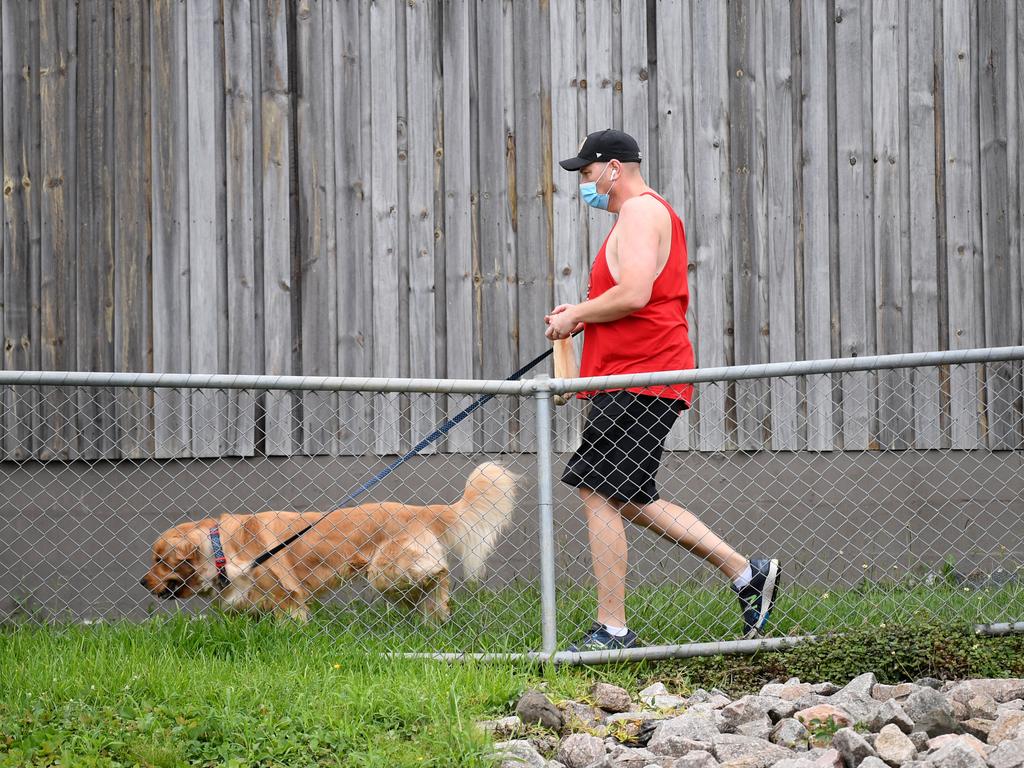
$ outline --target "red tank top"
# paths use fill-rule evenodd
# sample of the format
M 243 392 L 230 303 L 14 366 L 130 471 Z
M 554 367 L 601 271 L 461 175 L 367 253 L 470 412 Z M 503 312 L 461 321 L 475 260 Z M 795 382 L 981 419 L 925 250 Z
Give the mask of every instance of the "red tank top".
M 689 298 L 687 279 L 687 250 L 683 225 L 679 217 L 666 201 L 653 192 L 646 192 L 666 206 L 671 220 L 671 243 L 668 257 L 663 269 L 654 282 L 650 299 L 645 307 L 617 320 L 603 323 L 586 323 L 584 327 L 584 342 L 580 370 L 581 377 L 691 369 L 695 367 L 693 348 L 689 340 L 686 316 Z M 588 299 L 596 298 L 616 284 L 607 264 L 606 249 L 613 227 L 597 254 L 591 270 Z M 630 388 L 632 392 L 666 398 L 681 399 L 689 406 L 692 398 L 693 385 L 677 385 Z M 580 393 L 581 398 L 594 393 Z

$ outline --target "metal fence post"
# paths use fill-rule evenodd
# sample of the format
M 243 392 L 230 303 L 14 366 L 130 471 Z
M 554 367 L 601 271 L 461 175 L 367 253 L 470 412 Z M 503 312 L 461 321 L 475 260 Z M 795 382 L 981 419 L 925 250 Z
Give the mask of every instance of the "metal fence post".
M 541 595 L 542 653 L 553 654 L 556 650 L 556 618 L 552 484 L 551 395 L 549 378 L 545 373 L 534 377 L 535 382 L 537 451 L 537 467 Z

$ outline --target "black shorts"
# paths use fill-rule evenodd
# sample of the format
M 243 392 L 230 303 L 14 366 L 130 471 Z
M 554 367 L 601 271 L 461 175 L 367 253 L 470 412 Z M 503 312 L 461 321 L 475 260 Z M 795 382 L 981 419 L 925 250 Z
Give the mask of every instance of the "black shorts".
M 562 475 L 562 481 L 577 488 L 587 488 L 615 501 L 646 504 L 659 499 L 656 482 L 665 440 L 680 412 L 686 407 L 684 401 L 643 395 L 622 390 L 611 392 L 600 392 L 592 397 L 580 447 L 569 461 Z

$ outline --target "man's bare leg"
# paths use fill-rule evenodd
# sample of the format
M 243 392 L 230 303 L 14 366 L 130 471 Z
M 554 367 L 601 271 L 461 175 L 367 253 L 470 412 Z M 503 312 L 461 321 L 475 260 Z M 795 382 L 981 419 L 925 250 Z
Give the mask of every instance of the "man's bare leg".
M 630 502 L 619 506 L 621 515 L 629 521 L 650 529 L 701 557 L 717 568 L 731 581 L 735 581 L 746 569 L 749 561 L 733 549 L 684 508 L 664 500 L 659 500 L 642 506 Z
M 628 558 L 627 541 L 620 509 L 622 505 L 586 488 L 580 488 L 579 492 L 584 504 L 587 517 L 589 538 L 597 590 L 598 608 L 597 621 L 609 626 L 625 627 L 625 584 Z

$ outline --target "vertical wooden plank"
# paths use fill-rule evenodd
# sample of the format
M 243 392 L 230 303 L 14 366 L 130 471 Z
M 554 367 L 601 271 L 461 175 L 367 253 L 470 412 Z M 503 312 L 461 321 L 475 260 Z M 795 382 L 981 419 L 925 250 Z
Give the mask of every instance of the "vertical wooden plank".
M 113 97 L 113 9 L 107 2 L 80 7 L 78 25 L 79 74 L 77 84 L 77 135 L 76 158 L 78 228 L 77 235 L 78 272 L 77 303 L 77 369 L 85 371 L 111 371 L 114 366 L 113 310 L 114 244 L 114 146 L 114 112 L 110 107 Z M 113 395 L 111 389 L 79 389 L 78 431 L 80 436 L 78 457 L 83 459 L 116 458 Z
M 870 14 L 864 19 L 864 5 L 850 0 L 837 0 L 835 20 L 836 114 L 836 163 L 838 175 L 838 234 L 840 270 L 839 310 L 841 356 L 860 356 L 874 353 L 873 271 L 873 252 L 871 192 L 871 131 Z M 871 375 L 866 373 L 842 374 L 844 449 L 855 450 L 868 448 L 871 437 Z
M 650 140 L 648 118 L 649 78 L 648 66 L 647 11 L 647 0 L 622 0 L 621 12 L 622 130 L 636 138 L 647 167 L 648 151 Z
M 979 130 L 980 150 L 982 275 L 984 286 L 984 337 L 986 346 L 1005 346 L 1021 343 L 1020 260 L 1010 251 L 1010 219 L 1017 214 L 1010 207 L 1010 167 L 1008 163 L 1008 109 L 1012 101 L 1008 88 L 1007 67 L 1010 54 L 1006 33 L 1009 19 L 1006 2 L 986 2 L 977 5 L 978 21 Z M 987 433 L 987 447 L 998 450 L 1013 449 L 1020 446 L 1019 414 L 1014 411 L 1019 395 L 1019 364 L 1005 362 L 989 364 L 985 369 Z
M 188 223 L 188 125 L 181 117 L 187 114 L 187 72 L 186 7 L 174 0 L 153 0 L 150 17 L 151 87 L 150 91 L 152 123 L 151 164 L 153 368 L 154 372 L 188 373 L 191 369 L 190 355 Z M 154 391 L 154 455 L 158 458 L 182 457 L 191 454 L 191 397 L 180 390 L 158 389 Z
M 825 3 L 810 1 L 801 3 L 801 115 L 800 148 L 802 198 L 800 211 L 802 239 L 799 247 L 802 258 L 804 359 L 831 358 L 830 266 L 829 195 L 829 167 L 828 90 L 829 84 L 827 7 Z M 807 449 L 814 451 L 829 451 L 834 449 L 831 376 L 808 376 L 806 384 L 807 414 Z
M 586 0 L 585 35 L 586 75 L 586 124 L 582 135 L 613 127 L 613 101 L 612 44 L 613 24 L 610 0 Z M 607 212 L 587 207 L 590 259 L 593 260 L 605 239 L 613 223 Z
M 477 113 L 476 134 L 479 169 L 477 214 L 480 280 L 479 337 L 480 376 L 489 379 L 502 379 L 518 367 L 516 341 L 520 329 L 517 303 L 516 222 L 512 219 L 515 203 L 510 196 L 515 190 L 516 135 L 512 121 L 515 113 L 505 105 L 512 103 L 513 94 L 507 94 L 506 65 L 511 72 L 513 53 L 505 44 L 505 3 L 476 0 L 476 73 Z M 513 436 L 509 429 L 516 404 L 512 398 L 502 398 L 486 407 L 481 448 L 488 452 L 504 450 Z M 525 328 L 536 329 L 536 318 L 523 317 Z
M 682 0 L 659 0 L 656 7 L 657 85 L 658 178 L 660 182 L 659 192 L 675 209 L 683 221 L 685 231 L 690 235 L 688 246 L 697 244 L 689 225 L 696 220 L 696 207 L 693 195 L 693 166 L 691 162 L 694 132 L 692 39 L 690 6 Z M 666 441 L 667 450 L 688 450 L 690 446 L 690 423 L 703 401 L 703 397 L 696 397 L 693 412 L 683 414 L 676 422 Z M 698 365 L 704 364 L 699 355 L 701 335 L 697 334 L 696 311 L 699 300 L 697 281 L 693 279 L 694 253 L 689 253 L 688 284 L 690 299 L 687 315 L 691 340 L 698 352 Z M 648 167 L 646 173 L 655 176 L 655 169 Z M 699 391 L 712 391 L 712 387 L 704 386 Z
M 768 267 L 769 295 L 769 356 L 771 363 L 796 360 L 795 189 L 796 165 L 794 161 L 792 42 L 791 37 L 791 4 L 786 0 L 772 0 L 764 7 L 766 143 L 767 252 L 765 258 Z M 771 400 L 771 449 L 776 450 L 794 450 L 798 448 L 797 421 L 797 382 L 793 379 L 774 379 L 769 383 Z
M 696 226 L 690 241 L 690 253 L 692 262 L 691 283 L 697 285 L 698 304 L 694 332 L 697 342 L 697 360 L 700 367 L 718 367 L 726 364 L 726 327 L 724 266 L 731 238 L 728 107 L 729 83 L 727 55 L 728 51 L 728 26 L 725 6 L 714 0 L 698 0 L 693 4 L 692 39 L 706 42 L 707 54 L 693 57 L 694 135 L 693 139 L 694 197 L 696 208 Z M 704 451 L 722 450 L 726 444 L 725 415 L 725 386 L 717 383 L 701 386 L 699 395 L 700 421 L 699 450 Z
M 432 378 L 437 377 L 435 332 L 434 165 L 434 72 L 436 9 L 433 3 L 417 2 L 406 7 L 406 51 L 408 138 L 407 247 L 409 294 L 409 376 Z M 433 431 L 438 419 L 435 396 L 431 395 L 411 395 L 411 443 L 415 445 Z M 423 452 L 432 454 L 437 449 L 434 443 Z M 494 343 L 500 346 L 500 337 L 495 333 Z
M 224 5 L 225 150 L 227 159 L 225 170 L 228 325 L 228 353 L 227 368 L 229 373 L 257 373 L 256 344 L 256 270 L 254 162 L 254 100 L 253 65 L 254 61 L 252 11 L 250 0 L 238 0 Z M 230 391 L 227 397 L 226 451 L 232 455 L 250 456 L 255 451 L 255 394 L 247 391 Z
M 515 87 L 515 196 L 518 260 L 519 355 L 522 362 L 528 361 L 546 349 L 550 344 L 543 335 L 543 316 L 553 306 L 551 275 L 553 262 L 544 201 L 545 189 L 553 173 L 550 153 L 545 150 L 543 135 L 545 125 L 550 125 L 550 102 L 542 80 L 542 59 L 539 52 L 531 51 L 530 41 L 535 39 L 536 30 L 543 29 L 539 0 L 513 3 L 515 43 L 513 47 L 516 76 Z M 520 429 L 525 444 L 533 444 L 534 417 L 523 417 Z
M 442 6 L 442 38 L 444 82 L 444 146 L 445 228 L 444 237 L 446 324 L 449 330 L 446 339 L 446 376 L 450 378 L 467 378 L 473 376 L 473 340 L 470 333 L 459 330 L 473 328 L 472 243 L 472 226 L 470 164 L 466 160 L 467 153 L 472 146 L 470 129 L 468 4 L 466 0 L 455 0 Z M 471 451 L 473 447 L 473 430 L 464 426 L 455 428 L 448 436 L 447 449 L 454 452 Z M 448 415 L 453 416 L 468 404 L 470 397 L 448 397 Z
M 6 248 L 6 206 L 7 190 L 6 175 L 3 174 L 0 191 L 0 344 L 2 344 L 3 355 L 0 359 L 0 363 L 6 370 L 6 354 L 7 342 L 5 318 L 5 307 L 7 296 L 5 288 L 6 283 L 5 278 L 7 269 Z M 8 459 L 6 437 L 7 417 L 9 406 L 13 405 L 14 392 L 12 387 L 5 387 L 0 390 L 0 459 Z M 6 118 L 3 95 L 5 82 L 3 75 L 3 53 L 0 49 L 0 174 L 3 173 L 5 152 L 3 122 Z M 0 43 L 4 40 L 2 7 L 0 9 Z
M 938 289 L 938 217 L 936 195 L 937 156 L 936 151 L 936 78 L 942 73 L 936 63 L 933 0 L 904 5 L 907 20 L 908 108 L 909 207 L 911 292 L 905 299 L 912 313 L 911 349 L 916 352 L 939 350 Z M 941 443 L 940 404 L 940 385 L 937 369 L 927 368 L 913 371 L 914 447 L 921 449 L 938 449 Z
M 40 167 L 42 178 L 40 209 L 41 220 L 46 223 L 41 229 L 40 259 L 41 369 L 46 370 L 69 370 L 74 368 L 76 335 L 74 309 L 76 303 L 75 204 L 74 144 L 72 139 L 77 67 L 75 44 L 77 9 L 62 0 L 45 0 L 39 4 L 40 26 Z M 69 459 L 77 437 L 73 430 L 73 397 L 69 391 L 47 388 L 42 393 L 39 424 L 39 459 Z
M 288 375 L 293 373 L 292 280 L 291 208 L 289 198 L 291 183 L 290 155 L 292 138 L 290 108 L 291 91 L 288 58 L 286 5 L 279 1 L 261 4 L 260 25 L 261 47 L 261 108 L 260 125 L 262 140 L 259 171 L 262 191 L 263 270 L 265 339 L 264 344 L 265 373 Z M 291 455 L 295 441 L 294 398 L 290 392 L 270 391 L 264 395 L 264 426 L 265 450 L 268 455 Z
M 907 161 L 903 153 L 900 106 L 905 86 L 900 67 L 900 28 L 898 0 L 875 0 L 872 6 L 872 65 L 871 69 L 872 157 L 872 192 L 874 203 L 875 302 L 876 306 L 877 354 L 889 354 L 906 351 L 910 346 L 904 334 L 904 274 L 902 190 L 902 166 Z M 912 400 L 908 370 L 878 372 L 878 444 L 881 449 L 904 449 L 910 444 L 911 410 Z
M 1024 131 L 1021 126 L 1021 120 L 1024 116 L 1024 50 L 1024 10 L 1017 4 L 1009 3 L 1007 14 L 1007 100 L 1008 104 L 1007 147 L 1007 165 L 1009 169 L 1009 249 L 1011 262 L 1016 264 L 1017 282 L 1015 288 L 1018 306 L 1022 314 L 1017 344 L 1024 343 L 1024 246 L 1022 240 L 1024 225 L 1024 173 L 1020 166 L 1024 158 Z M 1015 383 L 1018 439 L 1024 442 L 1024 365 L 1017 364 L 1018 377 Z
M 333 211 L 328 215 L 328 186 L 333 190 L 333 142 L 329 142 L 333 111 L 328 115 L 325 37 L 331 33 L 324 25 L 325 3 L 304 0 L 296 6 L 296 61 L 297 69 L 296 122 L 298 220 L 301 273 L 301 305 L 302 371 L 303 375 L 326 376 L 337 370 L 337 312 L 333 253 L 328 253 L 328 239 L 334 223 Z M 305 392 L 301 394 L 303 426 L 303 451 L 310 456 L 335 452 L 334 437 L 337 431 L 335 398 L 331 393 Z
M 148 191 L 150 187 L 148 82 L 149 76 L 146 27 L 150 4 L 123 0 L 114 4 L 114 143 L 115 149 L 114 204 L 115 210 L 114 255 L 116 276 L 114 318 L 116 370 L 132 372 L 152 370 L 151 340 L 152 336 L 150 291 L 151 253 Z M 153 418 L 148 390 L 126 389 L 117 390 L 120 453 L 127 458 L 145 458 L 153 455 Z
M 221 193 L 218 124 L 217 114 L 223 104 L 222 84 L 219 75 L 216 12 L 211 4 L 188 4 L 186 21 L 188 90 L 187 99 L 189 190 L 189 256 L 191 341 L 190 346 L 191 370 L 195 373 L 222 372 L 221 339 L 226 336 L 219 309 L 220 286 L 226 279 L 225 237 L 224 226 L 218 215 L 218 197 Z M 226 399 L 224 392 L 205 390 L 192 392 L 192 451 L 195 456 L 208 457 L 221 455 L 225 447 Z
M 576 155 L 583 130 L 578 126 L 577 105 L 579 94 L 579 72 L 576 67 L 578 49 L 575 6 L 573 2 L 551 3 L 549 20 L 551 124 L 551 154 L 554 163 Z M 577 303 L 585 299 L 588 263 L 582 250 L 579 235 L 579 215 L 578 174 L 565 171 L 553 165 L 554 180 L 549 214 L 552 228 L 554 272 L 554 304 Z M 580 429 L 580 410 L 574 402 L 556 412 L 555 451 L 573 450 L 579 445 Z M 577 339 L 575 345 L 577 360 L 581 346 Z
M 730 129 L 732 192 L 733 334 L 734 364 L 765 363 L 769 358 L 767 237 L 765 91 L 765 66 L 763 4 L 750 0 L 730 4 L 728 53 L 729 57 Z M 757 450 L 765 445 L 767 416 L 765 381 L 735 381 L 737 444 L 741 450 Z
M 369 104 L 369 35 L 368 10 L 361 4 L 346 3 L 335 6 L 333 76 L 335 129 L 335 185 L 338 194 L 335 218 L 339 247 L 337 257 L 336 280 L 338 316 L 338 374 L 345 376 L 370 375 L 371 369 L 370 301 L 371 297 L 370 163 L 372 139 Z M 363 393 L 339 394 L 339 454 L 360 455 L 370 449 L 371 403 Z
M 372 270 L 373 280 L 372 323 L 373 373 L 378 376 L 399 376 L 399 338 L 396 318 L 399 298 L 398 243 L 397 115 L 395 31 L 395 4 L 393 0 L 372 0 L 369 7 L 371 84 L 370 105 L 373 136 L 371 205 L 372 215 Z M 397 453 L 400 439 L 399 400 L 396 395 L 379 395 L 375 397 L 374 428 L 375 452 L 382 454 Z
M 979 195 L 977 83 L 978 79 L 975 35 L 977 6 L 967 0 L 946 0 L 943 7 L 943 78 L 946 161 L 945 185 L 950 349 L 963 349 L 981 346 L 984 342 L 982 286 L 981 215 Z M 975 366 L 954 366 L 950 372 L 952 446 L 958 450 L 978 447 L 980 437 L 978 372 Z
M 30 370 L 38 365 L 39 339 L 33 332 L 39 321 L 38 304 L 34 289 L 39 277 L 40 259 L 39 238 L 40 175 L 39 134 L 39 68 L 38 7 L 34 4 L 4 4 L 2 52 L 4 91 L 3 136 L 5 274 L 4 279 L 4 368 Z M 5 457 L 17 460 L 32 457 L 37 449 L 34 431 L 37 425 L 38 392 L 27 388 L 10 389 L 5 416 Z

